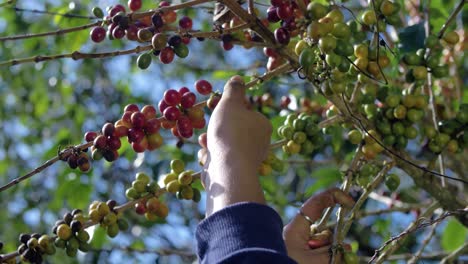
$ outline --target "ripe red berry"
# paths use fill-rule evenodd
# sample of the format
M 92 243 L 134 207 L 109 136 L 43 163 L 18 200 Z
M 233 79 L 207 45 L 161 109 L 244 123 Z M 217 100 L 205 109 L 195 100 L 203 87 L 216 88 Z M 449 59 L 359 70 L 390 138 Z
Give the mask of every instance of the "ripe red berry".
M 73 154 L 68 157 L 67 162 L 70 168 L 72 169 L 76 169 L 78 166 L 78 156 L 74 154 Z
M 274 49 L 269 47 L 264 47 L 263 49 L 263 53 L 268 57 L 276 57 L 274 58 L 278 57 L 278 55 Z
M 193 129 L 192 124 L 190 120 L 187 116 L 180 116 L 176 123 L 177 128 L 179 131 L 180 132 L 186 132 L 187 130 L 191 130 Z
M 146 105 L 142 108 L 141 113 L 143 113 L 146 119 L 147 120 L 155 118 L 157 112 L 155 107 L 151 105 Z
M 105 39 L 106 35 L 106 30 L 102 27 L 98 26 L 98 27 L 93 28 L 90 33 L 90 38 L 91 36 L 92 41 L 97 43 L 101 42 Z
M 226 51 L 227 51 L 231 50 L 234 46 L 232 42 L 228 41 L 223 41 L 222 44 L 223 49 Z
M 168 64 L 172 62 L 173 60 L 175 55 L 174 50 L 170 47 L 166 47 L 162 49 L 160 55 L 159 54 L 160 61 L 164 64 Z
M 128 40 L 130 40 L 134 41 L 138 39 L 138 35 L 137 34 L 139 29 L 138 28 L 136 25 L 129 25 L 129 26 L 125 31 L 126 35 Z
M 165 109 L 163 114 L 165 118 L 169 121 L 174 121 L 178 120 L 181 114 L 179 109 L 177 107 L 173 106 L 170 106 Z
M 114 6 L 110 9 L 109 13 L 110 17 L 114 17 L 117 13 L 121 12 L 125 13 L 125 7 L 123 5 L 119 4 L 118 4 Z
M 170 106 L 163 100 L 161 100 L 158 105 L 158 107 L 161 113 L 164 113 L 164 110 L 168 107 Z
M 98 134 L 96 132 L 92 131 L 89 131 L 85 133 L 84 138 L 86 142 L 89 142 L 94 141 L 94 140 L 97 136 Z
M 116 160 L 119 156 L 118 152 L 116 150 L 106 149 L 103 153 L 103 155 L 106 161 L 111 162 Z
M 281 106 L 283 108 L 287 108 L 291 101 L 290 97 L 286 96 L 282 96 L 281 99 L 280 107 Z
M 170 6 L 170 3 L 166 1 L 162 1 L 159 3 L 159 7 L 163 7 Z
M 278 43 L 283 44 L 288 44 L 290 40 L 290 36 L 289 32 L 286 28 L 280 27 L 274 31 L 275 38 Z
M 128 2 L 128 6 L 131 11 L 135 11 L 139 10 L 142 6 L 142 0 L 129 0 Z
M 167 104 L 171 106 L 175 106 L 180 103 L 181 99 L 181 96 L 178 91 L 177 91 L 173 89 L 169 89 L 164 92 L 164 100 Z
M 144 131 L 148 134 L 153 134 L 158 132 L 161 126 L 161 122 L 156 118 L 152 118 L 154 119 L 147 120 L 146 124 L 144 128 Z
M 138 142 L 132 142 L 132 147 L 135 152 L 140 153 L 141 153 L 148 149 L 148 141 L 146 136 L 145 136 Z
M 133 126 L 133 127 L 138 128 L 142 128 L 144 127 L 146 123 L 146 119 L 144 114 L 140 112 L 134 112 L 131 116 L 131 122 Z
M 277 14 L 277 7 L 271 6 L 267 9 L 267 18 L 269 22 L 275 23 L 280 21 L 280 19 Z
M 195 83 L 195 87 L 198 92 L 203 95 L 207 95 L 211 93 L 212 91 L 212 87 L 211 83 L 205 80 L 199 80 Z
M 192 19 L 186 16 L 182 17 L 179 21 L 179 26 L 183 29 L 189 30 L 192 29 L 193 24 Z
M 128 131 L 128 138 L 129 142 L 134 143 L 136 142 L 137 143 L 141 141 L 145 136 L 145 135 L 142 129 L 134 128 L 130 128 Z
M 184 94 L 181 99 L 181 106 L 186 109 L 190 108 L 195 104 L 196 100 L 196 96 L 195 94 L 191 92 L 188 92 Z
M 135 204 L 135 212 L 140 215 L 144 215 L 147 211 L 145 204 L 142 202 L 138 202 L 140 203 Z
M 181 96 L 182 96 L 186 93 L 191 91 L 186 87 L 181 87 L 178 91 Z
M 175 126 L 171 128 L 171 131 L 174 136 L 178 138 L 179 138 L 181 137 L 179 133 L 179 131 L 176 126 Z
M 110 123 L 106 123 L 102 128 L 102 134 L 104 134 L 104 136 L 108 137 L 112 136 L 115 130 L 114 124 Z
M 182 137 L 187 138 L 189 138 L 193 136 L 193 129 L 189 130 L 183 131 L 179 131 L 179 135 Z
M 116 39 L 120 39 L 124 37 L 125 35 L 125 31 L 122 27 L 118 26 L 116 27 L 112 30 L 112 36 Z
M 117 150 L 121 147 L 121 143 L 120 138 L 116 137 L 111 137 L 107 138 L 107 144 L 108 148 L 113 150 Z
M 190 43 L 191 39 L 190 37 L 182 37 L 182 43 L 186 45 L 188 45 Z
M 124 112 L 128 112 L 127 111 L 134 113 L 132 112 L 137 112 L 139 111 L 139 107 L 135 104 L 129 104 L 125 106 L 124 111 Z
M 285 20 L 286 20 L 292 17 L 293 15 L 293 9 L 290 3 L 287 3 L 282 5 L 278 7 L 277 8 L 277 14 L 280 19 Z
M 104 135 L 100 135 L 98 136 L 97 136 L 93 142 L 93 144 L 96 148 L 101 149 L 105 148 L 107 144 L 107 140 L 105 136 Z

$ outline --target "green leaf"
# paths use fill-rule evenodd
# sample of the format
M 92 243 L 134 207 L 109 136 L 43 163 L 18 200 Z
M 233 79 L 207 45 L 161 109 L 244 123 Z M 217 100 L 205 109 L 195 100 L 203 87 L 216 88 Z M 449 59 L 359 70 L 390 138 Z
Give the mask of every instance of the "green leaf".
M 312 195 L 317 191 L 321 189 L 329 187 L 333 185 L 338 181 L 341 180 L 341 172 L 335 167 L 324 167 L 316 170 L 312 173 L 311 177 L 315 179 L 317 179 L 315 183 L 306 189 L 305 193 L 305 197 L 308 197 Z
M 97 226 L 96 226 L 92 235 L 92 239 L 90 243 L 90 245 L 94 248 L 102 248 L 102 247 L 105 243 L 107 240 L 107 233 L 105 229 L 101 227 Z
M 404 28 L 400 31 L 398 35 L 400 40 L 400 50 L 404 52 L 408 52 L 415 51 L 421 48 L 424 48 L 424 41 L 426 37 L 424 26 L 424 23 L 420 23 L 415 25 Z
M 441 245 L 444 250 L 445 251 L 449 252 L 454 250 L 463 245 L 468 238 L 468 229 L 456 220 L 455 219 L 451 219 L 447 224 L 441 239 Z

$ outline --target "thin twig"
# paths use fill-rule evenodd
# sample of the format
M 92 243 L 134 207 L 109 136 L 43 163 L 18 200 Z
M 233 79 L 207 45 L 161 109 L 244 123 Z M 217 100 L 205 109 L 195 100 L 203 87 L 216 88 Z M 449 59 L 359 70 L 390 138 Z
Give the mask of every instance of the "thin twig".
M 190 1 L 179 4 L 168 6 L 158 8 L 150 11 L 140 12 L 131 13 L 128 15 L 131 21 L 134 21 L 140 18 L 151 16 L 156 13 L 163 13 L 169 11 L 173 11 L 201 4 L 214 1 L 215 0 L 192 0 L 194 1 Z
M 92 141 L 75 147 L 68 148 L 62 151 L 55 157 L 47 161 L 42 165 L 38 167 L 32 171 L 23 176 L 16 178 L 5 185 L 0 187 L 0 192 L 4 191 L 8 189 L 22 181 L 26 180 L 34 175 L 39 173 L 47 168 L 62 158 L 63 159 L 67 158 L 71 153 L 77 149 L 82 150 L 86 149 L 92 145 Z
M 55 16 L 60 16 L 68 18 L 89 19 L 87 20 L 97 19 L 96 17 L 90 16 L 77 15 L 75 14 L 61 13 L 44 10 L 30 9 L 15 7 L 11 7 L 12 10 L 19 12 L 28 12 L 42 14 L 50 15 Z
M 436 229 L 438 225 L 440 222 L 439 223 L 435 223 L 433 224 L 431 229 L 427 235 L 422 242 L 420 248 L 408 262 L 408 264 L 415 264 L 420 258 L 424 250 L 429 243 L 432 239 L 436 232 Z
M 438 34 L 438 39 L 442 38 L 449 25 L 452 23 L 460 11 L 462 10 L 465 3 L 468 2 L 468 0 L 461 0 L 457 7 L 455 9 L 444 24 Z
M 368 263 L 372 263 L 376 259 L 376 263 L 380 263 L 384 261 L 386 257 L 390 255 L 399 248 L 400 244 L 399 242 L 403 239 L 408 235 L 415 231 L 441 221 L 447 217 L 456 214 L 460 214 L 462 210 L 447 212 L 440 217 L 433 220 L 426 221 L 431 218 L 434 211 L 440 206 L 438 202 L 434 202 L 431 206 L 428 207 L 426 211 L 422 213 L 420 217 L 409 225 L 403 232 L 398 235 L 391 238 L 384 243 L 380 248 L 376 249 L 374 254 Z M 387 249 L 382 253 L 382 252 L 386 247 Z
M 99 53 L 84 53 L 79 51 L 75 51 L 71 53 L 54 55 L 48 56 L 42 56 L 40 55 L 32 57 L 20 59 L 13 59 L 8 61 L 0 62 L 0 67 L 5 66 L 11 66 L 31 62 L 35 62 L 35 63 L 52 60 L 66 58 L 71 58 L 74 60 L 78 60 L 92 58 L 101 58 L 112 57 L 131 54 L 138 53 L 145 51 L 151 50 L 153 48 L 151 44 L 146 46 L 137 46 L 136 48 L 125 50 L 116 51 Z
M 98 21 L 88 24 L 64 29 L 60 29 L 55 31 L 46 32 L 33 34 L 28 34 L 18 35 L 14 36 L 0 37 L 0 42 L 11 40 L 15 40 L 33 38 L 48 36 L 56 35 L 57 36 L 67 34 L 73 32 L 79 31 L 93 27 L 100 25 L 103 21 Z

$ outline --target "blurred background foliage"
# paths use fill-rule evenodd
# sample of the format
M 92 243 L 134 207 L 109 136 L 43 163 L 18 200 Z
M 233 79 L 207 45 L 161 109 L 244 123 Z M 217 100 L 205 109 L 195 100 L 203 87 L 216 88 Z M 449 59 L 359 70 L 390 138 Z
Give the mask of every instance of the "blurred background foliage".
M 3 67 L 0 72 L 0 125 L 2 132 L 0 139 L 0 183 L 4 184 L 32 170 L 57 154 L 60 149 L 83 142 L 83 136 L 86 131 L 97 130 L 107 121 L 116 121 L 120 116 L 124 106 L 130 103 L 157 105 L 165 89 L 186 86 L 194 91 L 193 82 L 201 77 L 213 82 L 215 90 L 221 91 L 225 81 L 234 74 L 252 76 L 264 73 L 267 59 L 258 48 L 247 49 L 237 46 L 229 52 L 223 51 L 219 42 L 208 40 L 202 42 L 194 41 L 189 45 L 190 55 L 185 59 L 176 59 L 171 65 L 163 65 L 156 59 L 146 71 L 136 68 L 136 55 L 75 61 L 68 59 Z M 69 169 L 66 163 L 57 163 L 43 172 L 0 194 L 0 240 L 5 243 L 2 253 L 14 251 L 18 244 L 18 234 L 23 233 L 51 233 L 51 226 L 65 213 L 75 208 L 85 209 L 92 201 L 114 199 L 120 204 L 126 202 L 125 193 L 136 172 L 143 171 L 155 178 L 169 171 L 170 159 L 180 158 L 196 171 L 200 169 L 195 159 L 197 150 L 196 136 L 189 140 L 180 148 L 175 147 L 177 142 L 169 133 L 163 134 L 165 145 L 157 151 L 135 154 L 126 142 L 121 150 L 122 157 L 112 164 L 104 161 L 93 162 L 93 169 L 85 174 Z M 46 260 L 51 263 L 190 263 L 195 260 L 194 230 L 204 214 L 204 200 L 196 204 L 166 195 L 171 211 L 166 221 L 153 224 L 129 211 L 124 214 L 131 224 L 131 228 L 114 239 L 108 239 L 101 228 L 96 228 L 92 234 L 93 251 L 69 259 L 62 250 Z M 290 158 L 288 169 L 283 173 L 261 179 L 268 200 L 286 221 L 292 217 L 303 200 L 315 192 L 340 184 L 345 168 L 341 165 L 352 158 L 355 147 L 343 139 L 344 128 L 336 127 L 326 137 L 331 146 L 311 160 Z M 89 39 L 89 29 L 65 35 L 0 42 L 0 61 L 32 56 L 68 53 L 78 50 L 84 52 L 101 52 L 135 47 L 135 43 L 116 40 L 94 45 Z M 411 211 L 407 213 L 394 213 L 364 218 L 354 224 L 348 237 L 359 249 L 360 254 L 370 256 L 379 245 L 405 228 L 419 212 Z M 14 10 L 11 5 L 0 8 L 0 36 L 6 36 L 43 32 L 87 24 L 96 20 L 84 18 L 71 18 Z M 290 94 L 296 106 L 302 96 L 312 97 L 326 104 L 325 100 L 312 92 L 311 86 L 293 74 L 264 83 L 249 92 L 253 97 L 269 92 L 277 103 L 282 95 Z M 118 2 L 82 0 L 78 2 L 55 0 L 42 1 L 22 0 L 15 3 L 16 7 L 90 16 L 92 7 L 97 6 L 103 8 Z M 436 237 L 429 246 L 430 251 L 452 251 L 466 241 L 467 229 L 454 219 L 438 227 Z M 456 1 L 431 0 L 430 7 L 432 28 L 439 29 L 453 9 Z M 410 178 L 402 174 L 402 184 L 398 194 L 401 201 L 408 203 L 428 199 L 427 195 L 416 188 Z M 206 4 L 204 8 L 180 10 L 194 18 L 194 28 L 211 31 L 211 4 Z M 426 232 L 422 230 L 412 234 L 400 251 L 411 252 L 418 248 Z M 276 129 L 286 118 L 274 109 L 263 109 Z M 458 62 L 464 86 L 464 99 L 466 103 L 466 57 L 462 55 Z M 383 209 L 389 206 L 370 199 L 364 207 L 370 210 Z M 156 2 L 144 1 L 143 9 L 155 8 Z M 357 9 L 361 6 L 359 1 L 352 1 L 346 4 Z M 257 6 L 264 13 L 266 1 L 260 0 Z M 457 20 L 459 28 L 467 16 L 466 7 L 462 13 L 463 21 Z M 389 195 L 388 190 L 383 186 L 376 193 Z M 165 255 L 171 250 L 179 250 L 178 254 Z M 356 196 L 362 191 L 357 188 L 352 190 Z M 402 16 L 412 15 L 404 12 Z

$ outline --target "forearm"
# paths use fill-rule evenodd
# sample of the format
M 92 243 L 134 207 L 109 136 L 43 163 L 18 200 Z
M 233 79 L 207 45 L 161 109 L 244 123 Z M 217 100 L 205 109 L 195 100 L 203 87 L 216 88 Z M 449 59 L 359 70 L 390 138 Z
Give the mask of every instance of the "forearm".
M 254 164 L 243 162 L 242 157 L 228 156 L 223 156 L 226 158 L 220 161 L 219 157 L 224 157 L 222 156 L 213 157 L 207 170 L 205 181 L 205 186 L 207 193 L 207 205 L 206 212 L 207 216 L 230 205 L 241 202 L 253 202 L 261 204 L 265 204 L 265 199 L 263 193 L 257 174 L 257 169 Z

